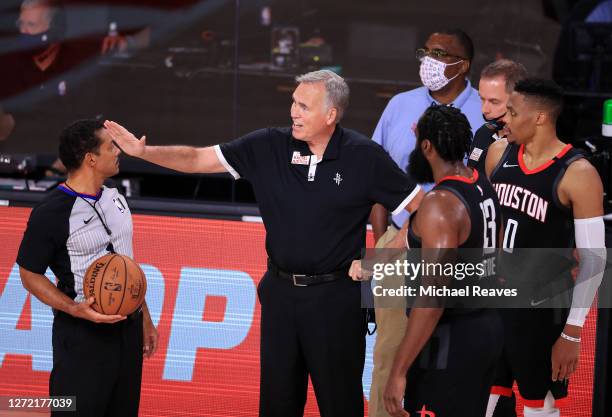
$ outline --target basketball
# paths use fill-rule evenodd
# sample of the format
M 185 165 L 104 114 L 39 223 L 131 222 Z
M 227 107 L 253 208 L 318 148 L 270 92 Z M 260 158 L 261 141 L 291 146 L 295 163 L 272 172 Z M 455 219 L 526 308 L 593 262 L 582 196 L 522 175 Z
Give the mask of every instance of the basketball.
M 135 261 L 124 255 L 110 253 L 94 261 L 86 271 L 83 282 L 83 290 L 86 300 L 93 296 L 95 300 L 91 307 L 99 313 L 110 315 L 129 315 L 138 309 L 144 301 L 146 290 L 146 279 L 143 271 Z

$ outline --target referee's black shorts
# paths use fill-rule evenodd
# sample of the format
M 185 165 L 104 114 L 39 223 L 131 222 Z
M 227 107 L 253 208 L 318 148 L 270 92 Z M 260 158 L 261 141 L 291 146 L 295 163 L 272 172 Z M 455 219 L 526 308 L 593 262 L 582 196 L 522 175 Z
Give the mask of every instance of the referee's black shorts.
M 50 396 L 76 396 L 76 413 L 53 412 L 51 416 L 98 417 L 137 417 L 139 408 L 143 350 L 142 313 L 136 314 L 120 322 L 113 324 L 98 324 L 59 312 L 54 318 L 52 339 L 53 349 L 53 365 L 49 385 Z
M 502 357 L 499 363 L 491 392 L 505 396 L 510 396 L 514 380 L 515 381 L 526 406 L 539 408 L 543 406 L 546 395 L 550 391 L 556 400 L 567 398 L 568 381 L 552 381 L 552 369 L 551 358 L 553 345 L 558 339 L 566 323 L 568 310 L 559 308 L 543 308 L 539 309 L 500 309 L 505 335 Z
M 496 311 L 488 310 L 450 316 L 439 323 L 434 333 L 419 355 L 408 373 L 404 404 L 404 408 L 413 416 L 434 416 L 438 417 L 459 416 L 485 416 L 490 389 L 503 344 L 503 332 L 500 319 Z

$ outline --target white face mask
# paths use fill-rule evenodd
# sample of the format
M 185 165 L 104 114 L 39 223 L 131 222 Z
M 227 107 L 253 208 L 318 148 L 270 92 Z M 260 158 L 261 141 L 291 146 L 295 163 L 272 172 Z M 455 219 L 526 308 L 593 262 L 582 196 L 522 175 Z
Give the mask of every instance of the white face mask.
M 419 75 L 424 86 L 428 88 L 431 91 L 437 91 L 443 88 L 451 81 L 459 75 L 459 73 L 453 77 L 449 79 L 445 76 L 445 70 L 447 66 L 454 65 L 461 63 L 464 60 L 460 60 L 454 63 L 449 64 L 439 61 L 428 56 L 424 56 L 421 60 Z

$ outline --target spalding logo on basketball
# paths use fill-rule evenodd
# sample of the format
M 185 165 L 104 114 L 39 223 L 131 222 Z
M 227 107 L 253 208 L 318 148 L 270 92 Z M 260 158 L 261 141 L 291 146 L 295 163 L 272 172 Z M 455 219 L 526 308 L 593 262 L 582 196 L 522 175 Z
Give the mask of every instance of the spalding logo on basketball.
M 116 314 L 123 315 L 129 315 L 138 309 L 143 303 L 146 292 L 146 278 L 140 266 L 130 258 L 119 254 L 107 254 L 92 263 L 85 273 L 83 284 L 83 290 L 86 298 L 94 297 L 92 308 L 100 313 L 112 315 Z

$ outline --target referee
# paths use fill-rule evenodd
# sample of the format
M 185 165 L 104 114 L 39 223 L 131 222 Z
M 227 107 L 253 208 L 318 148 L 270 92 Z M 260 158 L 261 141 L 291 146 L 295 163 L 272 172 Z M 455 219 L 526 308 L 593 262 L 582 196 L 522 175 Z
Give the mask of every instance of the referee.
M 104 180 L 118 173 L 118 150 L 101 122 L 94 120 L 80 120 L 67 127 L 61 134 L 59 151 L 60 159 L 69 171 L 67 180 L 50 193 L 31 213 L 17 258 L 24 287 L 41 301 L 53 308 L 54 318 L 52 331 L 53 365 L 49 383 L 50 396 L 76 396 L 76 412 L 68 414 L 77 417 L 134 417 L 138 416 L 143 352 L 148 357 L 156 348 L 158 336 L 145 303 L 141 312 L 134 313 L 129 317 L 101 314 L 92 309 L 93 298 L 85 299 L 83 292 L 83 278 L 86 270 L 93 261 L 110 252 L 114 252 L 133 257 L 131 214 L 124 197 L 115 189 L 102 186 Z M 44 275 L 49 267 L 58 279 L 56 287 Z M 62 411 L 51 415 L 65 415 Z
M 196 148 L 181 146 L 146 147 L 144 137 L 140 140 L 115 122 L 105 122 L 115 140 L 124 152 L 168 168 L 191 173 L 229 172 L 236 178 L 246 178 L 252 184 L 267 233 L 268 270 L 259 284 L 258 295 L 262 307 L 261 344 L 260 417 L 291 417 L 303 415 L 309 375 L 312 381 L 322 417 L 362 417 L 364 412 L 362 378 L 365 355 L 366 318 L 360 302 L 360 285 L 347 276 L 352 260 L 358 259 L 365 244 L 366 223 L 373 203 L 380 203 L 393 213 L 415 208 L 422 197 L 421 189 L 401 171 L 381 147 L 366 137 L 338 124 L 348 104 L 350 91 L 344 80 L 333 72 L 322 70 L 298 76 L 291 109 L 292 127 L 260 129 L 233 141 L 212 147 Z

